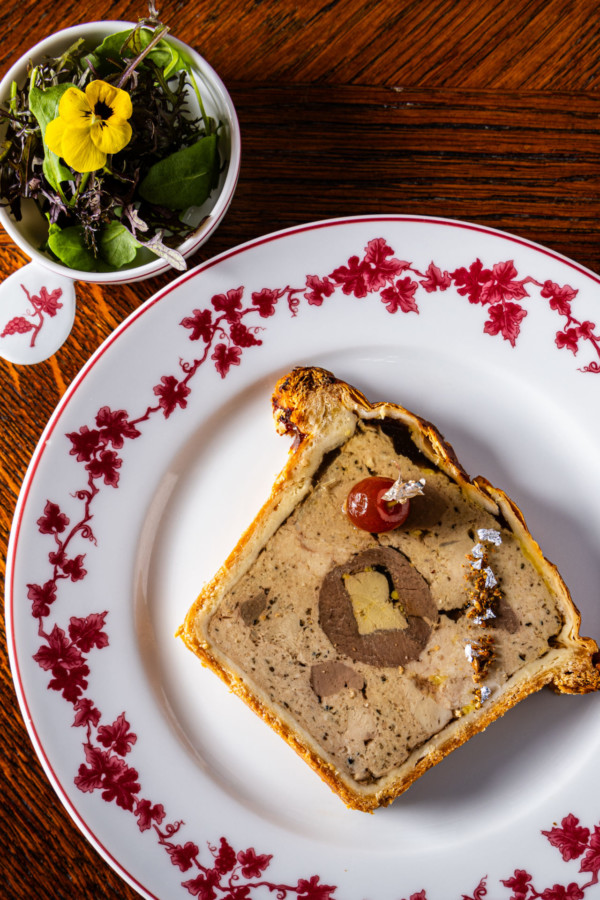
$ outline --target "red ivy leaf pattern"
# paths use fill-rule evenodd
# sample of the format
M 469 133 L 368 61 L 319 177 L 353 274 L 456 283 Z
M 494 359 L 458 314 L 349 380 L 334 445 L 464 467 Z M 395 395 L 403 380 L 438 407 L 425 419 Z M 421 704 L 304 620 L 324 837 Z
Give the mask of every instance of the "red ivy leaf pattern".
M 60 563 L 57 557 L 57 564 L 68 577 L 74 582 L 82 580 L 87 574 L 87 570 L 83 567 L 84 555 L 81 554 L 71 559 L 67 559 L 62 556 L 60 558 Z
M 57 595 L 57 588 L 56 584 L 53 580 L 49 580 L 42 585 L 28 584 L 28 597 L 32 602 L 32 615 L 36 618 L 47 617 L 50 613 L 50 608 L 56 599 Z
M 133 811 L 136 793 L 141 789 L 137 781 L 138 775 L 135 769 L 128 767 L 120 757 L 109 753 L 87 743 L 84 747 L 87 765 L 81 763 L 75 783 L 80 790 L 87 792 L 101 789 L 103 799 L 109 802 L 114 801 L 122 808 L 129 811 Z
M 579 824 L 579 819 L 571 814 L 562 819 L 561 826 L 552 828 L 551 830 L 542 832 L 547 838 L 551 844 L 559 850 L 564 861 L 569 861 L 580 857 L 586 848 L 590 835 L 589 829 L 584 827 Z
M 215 366 L 222 379 L 226 377 L 232 365 L 239 366 L 241 359 L 241 349 L 237 346 L 229 347 L 223 343 L 219 343 L 215 348 L 211 357 L 215 362 Z
M 242 876 L 248 879 L 260 877 L 268 867 L 273 855 L 261 854 L 257 854 L 252 846 L 245 851 L 240 851 L 236 857 L 241 866 L 241 872 Z
M 162 376 L 161 383 L 153 388 L 154 393 L 159 397 L 159 405 L 163 411 L 165 418 L 169 418 L 178 406 L 184 409 L 187 405 L 187 397 L 190 393 L 190 388 L 184 383 L 179 381 L 173 376 Z
M 82 697 L 74 705 L 74 709 L 76 713 L 73 726 L 78 727 L 89 727 L 87 726 L 97 727 L 101 717 L 100 711 L 88 697 Z
M 223 312 L 226 318 L 230 323 L 239 321 L 242 309 L 243 287 L 227 291 L 225 294 L 214 295 L 211 301 L 214 308 L 218 312 Z
M 55 625 L 52 631 L 48 636 L 46 646 L 42 646 L 34 656 L 35 661 L 44 669 L 51 670 L 61 667 L 66 669 L 78 666 L 82 659 L 81 651 L 68 639 L 64 630 Z
M 84 749 L 87 765 L 82 763 L 79 767 L 78 774 L 74 780 L 77 787 L 83 792 L 91 792 L 102 787 L 104 776 L 104 762 L 106 755 L 103 751 L 89 743 L 85 743 Z
M 580 872 L 592 872 L 597 881 L 600 870 L 600 826 L 596 826 L 588 844 L 588 848 L 581 862 Z
M 103 479 L 105 484 L 117 488 L 120 474 L 116 471 L 122 466 L 122 459 L 112 450 L 105 449 L 101 451 L 98 455 L 87 463 L 86 468 L 93 479 Z
M 540 896 L 544 900 L 583 900 L 585 895 L 581 888 L 574 882 L 567 886 L 563 886 L 556 884 L 551 888 L 544 890 Z
M 516 278 L 518 274 L 513 261 L 509 260 L 505 262 L 494 264 L 489 280 L 481 286 L 480 303 L 496 304 L 509 299 L 514 300 L 522 299 L 528 295 L 523 283 Z
M 37 523 L 40 533 L 45 534 L 59 534 L 64 532 L 70 521 L 68 517 L 61 511 L 59 506 L 51 501 L 47 501 L 44 510 L 43 516 L 38 519 Z
M 393 314 L 399 311 L 406 313 L 419 311 L 414 296 L 418 287 L 418 282 L 411 280 L 408 276 L 397 281 L 395 285 L 387 288 L 381 292 L 381 298 L 389 312 Z
M 276 305 L 279 299 L 279 293 L 276 291 L 265 288 L 260 291 L 252 293 L 252 303 L 259 310 L 259 315 L 263 318 L 269 318 L 275 314 Z
M 420 281 L 421 286 L 429 293 L 433 292 L 437 290 L 444 291 L 448 289 L 452 283 L 452 278 L 447 271 L 443 271 L 437 266 L 432 261 L 426 271 L 426 277 Z
M 76 664 L 72 663 L 65 667 L 58 665 L 52 669 L 53 678 L 48 682 L 49 689 L 54 690 L 61 693 L 65 700 L 72 702 L 77 701 L 88 685 L 87 678 L 90 672 L 88 665 L 82 659 Z
M 214 870 L 209 870 L 206 874 L 202 873 L 195 878 L 189 881 L 183 882 L 183 885 L 191 895 L 199 898 L 199 900 L 213 900 L 217 897 L 216 888 L 219 882 L 219 874 Z
M 383 238 L 368 241 L 365 253 L 364 264 L 364 278 L 370 292 L 379 290 L 410 266 L 410 263 L 396 259 L 393 255 L 394 251 Z
M 71 617 L 69 627 L 69 635 L 71 640 L 82 652 L 87 653 L 93 648 L 101 649 L 109 645 L 109 641 L 108 636 L 104 630 L 105 620 L 108 613 L 106 611 L 101 614 L 91 614 L 85 617 Z
M 451 276 L 457 286 L 458 293 L 463 296 L 467 296 L 470 303 L 474 304 L 482 302 L 481 297 L 483 286 L 489 283 L 492 277 L 492 271 L 484 268 L 481 260 L 478 259 L 467 268 L 462 267 L 454 271 Z
M 548 280 L 544 282 L 540 293 L 543 298 L 548 299 L 550 308 L 567 317 L 571 315 L 571 305 L 576 296 L 576 291 L 568 285 L 564 286 L 560 286 L 556 283 Z
M 140 791 L 140 785 L 138 781 L 138 774 L 136 770 L 123 765 L 117 757 L 111 758 L 118 761 L 110 778 L 106 777 L 104 781 L 102 793 L 102 798 L 108 802 L 114 801 L 121 808 L 128 811 L 132 811 L 135 803 L 135 795 Z
M 310 289 L 305 292 L 304 296 L 310 305 L 321 306 L 326 298 L 330 297 L 335 291 L 335 284 L 328 278 L 321 279 L 316 276 L 308 275 L 306 281 L 306 287 Z
M 563 331 L 556 332 L 555 345 L 560 349 L 567 349 L 576 354 L 579 347 L 579 336 L 577 328 L 567 328 Z
M 91 460 L 100 446 L 100 432 L 97 430 L 91 430 L 85 425 L 80 428 L 79 432 L 73 432 L 67 435 L 71 442 L 70 455 L 75 456 L 78 462 L 87 462 Z
M 213 321 L 211 309 L 194 309 L 192 316 L 184 318 L 180 324 L 191 331 L 189 339 L 193 341 L 197 341 L 201 339 L 206 343 L 210 343 L 213 335 Z
M 167 850 L 173 865 L 178 867 L 183 872 L 187 871 L 193 866 L 195 858 L 198 856 L 200 851 L 198 846 L 192 842 L 188 841 L 183 845 L 180 844 L 168 846 Z
M 584 321 L 577 326 L 578 337 L 588 340 L 593 341 L 596 327 L 596 323 L 589 321 Z
M 153 805 L 147 800 L 142 800 L 137 802 L 135 809 L 135 815 L 137 819 L 138 827 L 141 832 L 148 830 L 155 824 L 159 826 L 167 815 L 162 804 Z
M 121 756 L 127 755 L 137 740 L 137 736 L 129 730 L 130 726 L 126 718 L 124 713 L 121 713 L 111 725 L 104 725 L 99 728 L 97 736 L 98 740 L 104 747 L 113 751 Z
M 336 268 L 330 276 L 341 287 L 344 294 L 348 295 L 352 294 L 358 298 L 365 298 L 368 292 L 367 281 L 368 268 L 364 262 L 360 260 L 358 256 L 353 256 L 348 260 L 348 264 Z
M 39 297 L 33 299 L 37 308 L 51 317 L 55 317 L 58 311 L 64 305 L 58 301 L 62 295 L 62 289 L 57 288 L 50 292 L 49 293 L 46 287 L 42 287 L 40 291 Z
M 489 317 L 484 326 L 484 332 L 492 336 L 499 334 L 514 347 L 520 331 L 520 324 L 527 314 L 527 311 L 517 304 L 510 302 L 501 302 L 490 307 L 488 311 Z
M 141 433 L 134 423 L 129 421 L 127 412 L 123 410 L 112 411 L 108 406 L 103 406 L 98 412 L 96 416 L 96 424 L 99 430 L 97 433 L 99 441 L 104 444 L 111 443 L 114 449 L 121 449 L 124 445 L 125 439 L 134 439 L 140 436 Z
M 298 898 L 302 900 L 330 900 L 336 888 L 333 886 L 322 884 L 318 876 L 312 876 L 309 880 L 299 879 L 296 890 Z
M 525 900 L 529 892 L 532 876 L 524 870 L 519 869 L 514 872 L 512 877 L 506 880 L 502 880 L 502 884 L 512 889 L 511 900 Z

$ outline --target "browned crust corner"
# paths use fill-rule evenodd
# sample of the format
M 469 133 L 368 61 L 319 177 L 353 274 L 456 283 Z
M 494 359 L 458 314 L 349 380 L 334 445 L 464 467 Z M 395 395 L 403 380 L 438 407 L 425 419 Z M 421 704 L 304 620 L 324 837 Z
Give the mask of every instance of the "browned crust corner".
M 297 367 L 278 381 L 275 387 L 272 398 L 273 413 L 276 429 L 279 434 L 288 434 L 301 439 L 309 432 L 311 423 L 306 414 L 308 408 L 310 396 L 327 388 L 329 392 L 342 384 L 331 372 L 315 367 Z
M 388 402 L 371 402 L 358 389 L 334 376 L 330 371 L 317 367 L 297 367 L 277 382 L 272 397 L 273 414 L 277 433 L 294 436 L 292 451 L 296 451 L 302 443 L 312 438 L 332 414 L 332 410 L 345 409 L 360 418 L 374 420 L 389 417 L 402 421 L 409 429 L 416 446 L 436 465 L 440 465 L 458 480 L 470 483 L 469 476 L 463 468 L 451 444 L 447 441 L 434 424 L 399 405 Z

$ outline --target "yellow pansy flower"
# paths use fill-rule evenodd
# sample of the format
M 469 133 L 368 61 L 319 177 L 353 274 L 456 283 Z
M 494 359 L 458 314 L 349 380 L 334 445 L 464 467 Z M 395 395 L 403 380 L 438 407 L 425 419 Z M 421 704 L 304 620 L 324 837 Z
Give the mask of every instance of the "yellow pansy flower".
M 106 165 L 107 155 L 117 153 L 127 145 L 133 133 L 128 120 L 132 113 L 132 103 L 128 93 L 101 80 L 94 80 L 87 85 L 85 92 L 75 87 L 68 88 L 60 99 L 57 117 L 48 124 L 45 133 L 45 141 L 50 150 L 62 157 L 67 165 L 78 172 L 91 172 Z

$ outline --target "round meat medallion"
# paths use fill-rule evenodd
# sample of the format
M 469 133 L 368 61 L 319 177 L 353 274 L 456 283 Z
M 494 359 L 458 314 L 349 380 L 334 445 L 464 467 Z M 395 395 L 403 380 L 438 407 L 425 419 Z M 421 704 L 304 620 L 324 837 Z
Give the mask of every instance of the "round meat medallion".
M 439 616 L 427 583 L 412 565 L 407 557 L 398 550 L 380 547 L 361 552 L 344 564 L 334 568 L 324 577 L 319 596 L 319 622 L 324 632 L 339 653 L 356 661 L 379 667 L 395 667 L 418 658 L 428 642 L 433 627 Z

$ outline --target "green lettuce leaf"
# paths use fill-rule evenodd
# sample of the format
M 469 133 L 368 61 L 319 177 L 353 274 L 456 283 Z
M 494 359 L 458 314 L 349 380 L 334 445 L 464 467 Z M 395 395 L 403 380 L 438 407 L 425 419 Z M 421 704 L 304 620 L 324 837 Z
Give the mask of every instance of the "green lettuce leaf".
M 152 166 L 139 186 L 139 195 L 149 202 L 175 210 L 182 210 L 192 206 L 201 206 L 209 196 L 216 182 L 218 171 L 217 136 L 213 134 L 202 138 L 194 144 L 175 152 Z
M 61 182 L 73 180 L 74 176 L 72 171 L 61 162 L 59 157 L 47 147 L 45 140 L 45 132 L 48 124 L 58 117 L 58 110 L 61 97 L 72 84 L 58 84 L 43 90 L 33 86 L 29 93 L 29 108 L 39 124 L 42 136 L 44 149 L 43 171 L 48 182 L 54 190 L 59 191 Z

